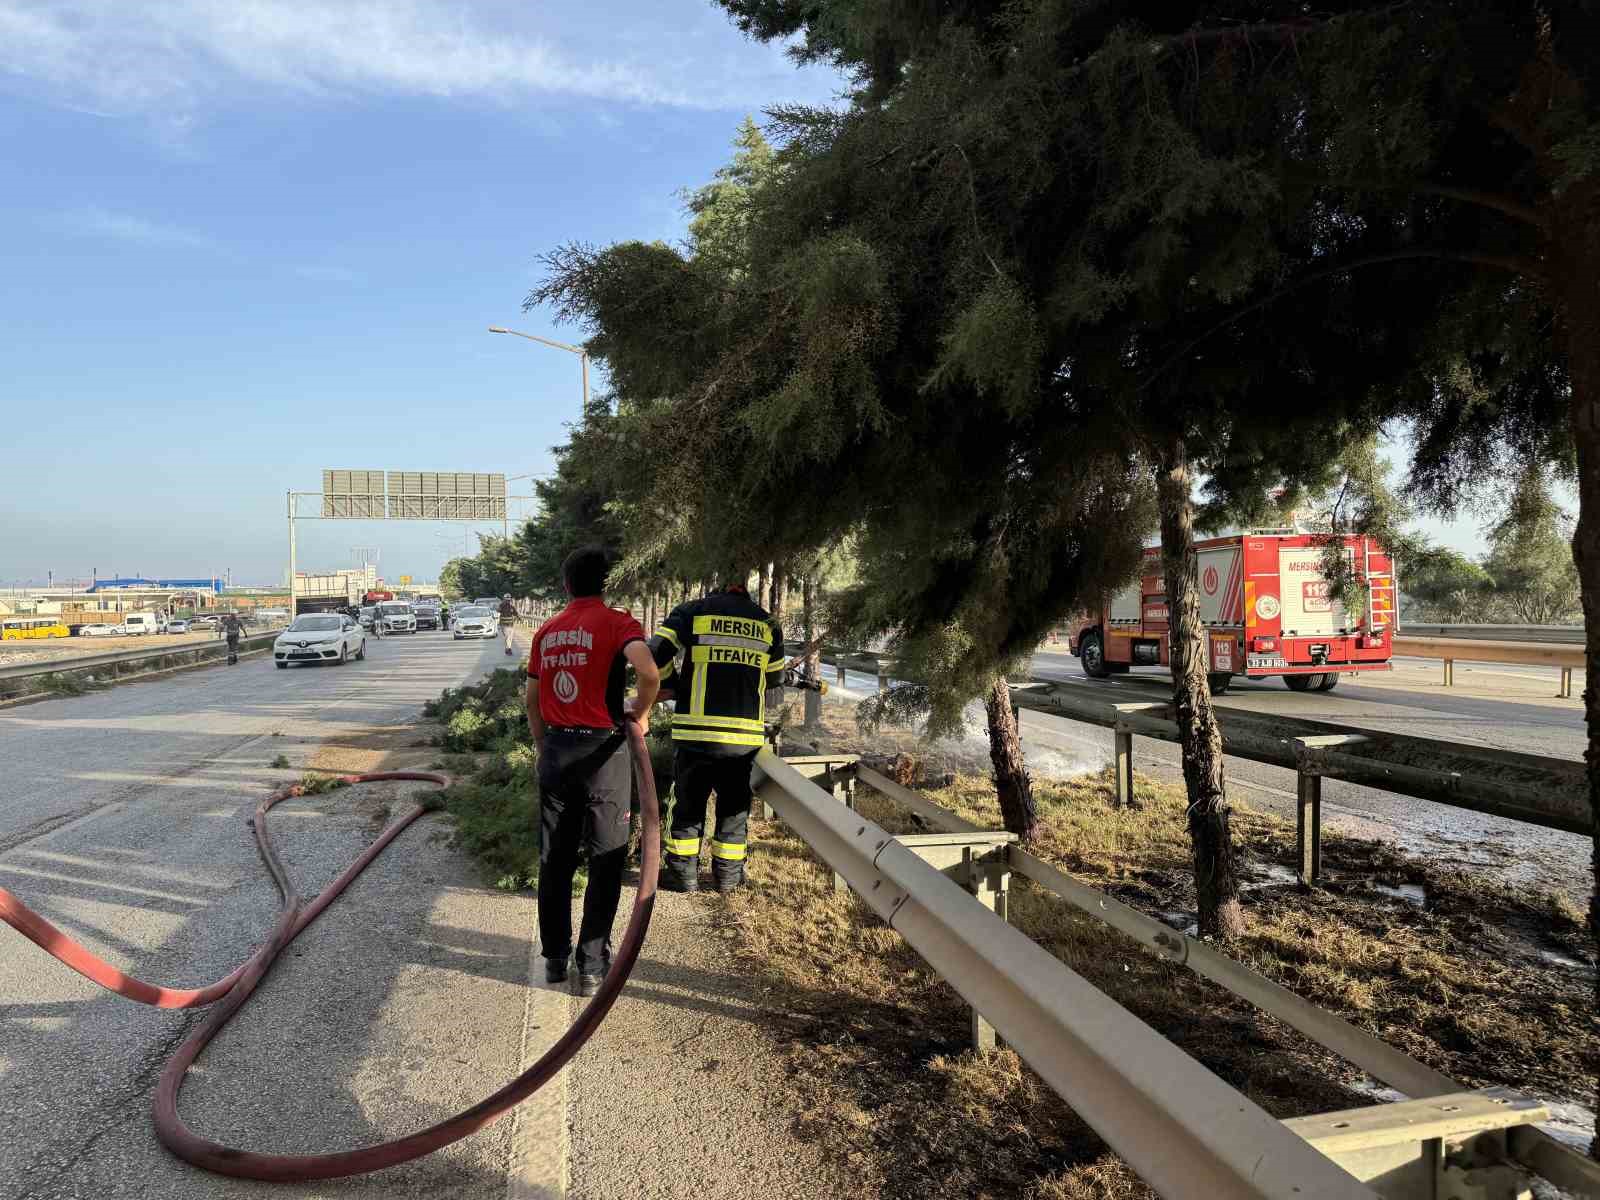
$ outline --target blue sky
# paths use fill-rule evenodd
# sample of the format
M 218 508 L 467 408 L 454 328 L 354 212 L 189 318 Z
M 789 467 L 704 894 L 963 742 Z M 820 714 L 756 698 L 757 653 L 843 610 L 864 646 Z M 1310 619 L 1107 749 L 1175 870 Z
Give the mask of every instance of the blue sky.
M 581 335 L 519 305 L 539 273 L 536 256 L 562 242 L 681 237 L 679 188 L 704 182 L 726 159 L 739 120 L 777 102 L 830 102 L 843 85 L 831 71 L 795 68 L 779 49 L 748 42 L 708 0 L 590 0 L 586 3 L 414 0 L 163 0 L 155 5 L 89 0 L 0 0 L 0 322 L 0 396 L 7 414 L 0 507 L 0 581 L 120 574 L 195 576 L 231 568 L 235 581 L 280 581 L 287 561 L 284 491 L 318 489 L 322 467 L 542 472 L 579 404 L 578 359 L 485 329 L 498 323 L 575 342 Z M 430 576 L 462 545 L 463 525 L 308 521 L 298 526 L 301 569 L 348 566 L 351 546 L 380 546 L 384 574 Z
M 0 0 L 0 404 L 9 418 L 0 457 L 0 583 L 117 574 L 189 577 L 230 570 L 237 582 L 280 582 L 287 564 L 284 491 L 318 489 L 322 467 L 541 473 L 579 402 L 579 366 L 572 356 L 485 331 L 499 323 L 573 342 L 581 335 L 519 305 L 539 273 L 536 256 L 562 242 L 681 237 L 680 188 L 704 182 L 726 159 L 738 120 L 779 102 L 831 103 L 843 82 L 823 68 L 796 69 L 780 49 L 747 42 L 708 0 L 158 0 Z M 432 577 L 473 528 L 435 523 L 305 521 L 299 531 L 301 569 L 349 566 L 352 546 L 379 547 L 384 574 Z M 1474 523 L 1429 523 L 1429 532 L 1470 553 L 1482 549 Z

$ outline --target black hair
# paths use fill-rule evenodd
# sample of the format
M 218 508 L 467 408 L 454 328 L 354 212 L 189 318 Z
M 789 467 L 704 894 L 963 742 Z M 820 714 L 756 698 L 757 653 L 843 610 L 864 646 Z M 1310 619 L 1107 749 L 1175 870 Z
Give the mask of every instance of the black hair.
M 611 564 L 610 555 L 602 545 L 588 544 L 575 550 L 567 556 L 562 565 L 562 576 L 568 592 L 574 599 L 601 595 Z

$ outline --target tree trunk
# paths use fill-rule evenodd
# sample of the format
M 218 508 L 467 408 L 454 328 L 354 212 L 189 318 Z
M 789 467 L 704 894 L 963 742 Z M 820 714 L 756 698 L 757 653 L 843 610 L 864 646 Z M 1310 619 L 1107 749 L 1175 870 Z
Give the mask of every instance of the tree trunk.
M 1578 571 L 1585 631 L 1585 686 L 1583 694 L 1587 739 L 1585 757 L 1592 826 L 1592 866 L 1594 882 L 1600 885 L 1600 283 L 1600 221 L 1592 215 L 1600 206 L 1600 187 L 1572 188 L 1558 212 L 1557 234 L 1569 234 L 1571 242 L 1550 259 L 1564 264 L 1559 315 L 1571 387 L 1571 424 L 1578 462 L 1578 517 L 1572 539 L 1573 556 Z M 1590 932 L 1600 951 L 1600 893 L 1592 885 L 1589 910 Z M 1590 1144 L 1590 1156 L 1600 1160 L 1599 1133 Z M 1596 977 L 1595 1009 L 1600 1012 L 1600 977 Z M 1600 1112 L 1600 1085 L 1597 1081 L 1596 1104 Z
M 1032 842 L 1038 831 L 1037 814 L 1030 777 L 1027 771 L 1016 718 L 1007 681 L 1003 675 L 997 675 L 992 682 L 985 703 L 991 757 L 996 790 L 1005 830 L 1015 834 L 1024 842 Z
M 770 603 L 766 605 L 771 616 L 782 629 L 786 599 L 788 577 L 786 563 L 780 562 L 773 567 L 771 580 Z
M 814 573 L 808 573 L 802 579 L 802 634 L 805 645 L 805 659 L 804 670 L 807 678 L 814 681 L 820 677 L 820 658 L 819 649 L 813 645 L 816 637 L 815 628 L 816 582 Z M 820 695 L 816 690 L 807 689 L 804 694 L 804 728 L 814 729 L 820 721 Z
M 1188 819 L 1193 848 L 1200 934 L 1226 940 L 1243 932 L 1244 922 L 1230 830 L 1230 809 L 1226 798 L 1221 734 L 1211 702 L 1207 679 L 1209 660 L 1198 604 L 1198 580 L 1192 524 L 1192 482 L 1185 448 L 1180 440 L 1170 446 L 1156 474 L 1174 701 L 1189 806 Z
M 758 606 L 770 612 L 769 598 L 769 587 L 773 569 L 771 563 L 763 563 L 759 572 L 757 594 L 755 599 Z

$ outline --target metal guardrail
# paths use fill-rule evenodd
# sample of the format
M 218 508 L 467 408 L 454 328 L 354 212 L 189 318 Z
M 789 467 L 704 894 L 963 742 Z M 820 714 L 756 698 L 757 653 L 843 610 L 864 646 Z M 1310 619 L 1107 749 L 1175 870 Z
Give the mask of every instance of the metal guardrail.
M 951 832 L 893 837 L 837 800 L 766 749 L 757 758 L 754 782 L 761 798 L 973 1007 L 976 1044 L 991 1044 L 996 1032 L 1161 1195 L 1170 1197 L 1383 1195 L 1406 1199 L 1461 1194 L 1460 1183 L 1509 1185 L 1508 1168 L 1472 1157 L 1488 1143 L 1503 1147 L 1508 1137 L 1522 1138 L 1549 1178 L 1587 1195 L 1600 1178 L 1600 1170 L 1539 1133 L 1529 1124 L 1549 1116 L 1544 1106 L 1508 1091 L 1463 1092 L 1445 1077 L 1204 946 L 1072 880 L 1012 843 L 1012 835 L 982 831 L 845 756 L 811 756 L 799 761 L 833 787 L 850 774 Z M 1084 909 L 1133 934 L 1142 944 L 1288 1014 L 1284 1019 L 1382 1077 L 1426 1090 L 1429 1099 L 1278 1122 L 1006 922 L 1005 877 L 1013 870 L 1090 898 Z
M 1168 1197 L 1273 1197 L 1282 1200 L 1375 1195 L 1249 1100 L 1096 989 L 878 826 L 855 814 L 766 749 L 757 756 L 756 786 L 762 797 L 882 919 L 901 934 L 1097 1132 L 1157 1191 Z
M 1593 829 L 1584 763 L 1351 726 L 1219 707 L 1215 711 L 1222 731 L 1225 754 L 1326 777 L 1551 828 L 1585 834 Z M 1166 741 L 1178 741 L 1177 726 L 1163 704 L 1116 705 L 1085 696 L 1081 688 L 1042 680 L 1017 688 L 1012 695 L 1017 706 Z M 1317 739 L 1344 738 L 1343 744 L 1317 746 Z
M 1530 642 L 1549 644 L 1584 644 L 1584 630 L 1582 626 L 1566 625 L 1521 625 L 1503 624 L 1425 623 L 1402 620 L 1397 632 L 1401 636 L 1456 638 L 1474 640 Z
M 1223 736 L 1225 753 L 1310 775 L 1329 778 L 1587 836 L 1593 829 L 1584 763 L 1320 721 L 1220 707 L 1215 710 Z M 1118 776 L 1131 782 L 1131 738 L 1134 734 L 1176 743 L 1178 729 L 1167 704 L 1146 702 L 1119 704 L 1086 695 L 1083 687 L 1035 679 L 1012 688 L 1015 706 L 1112 729 L 1118 736 Z M 843 655 L 830 658 L 840 668 L 879 672 L 880 687 L 888 687 L 888 665 L 875 656 Z
M 1560 668 L 1560 681 L 1556 698 L 1570 698 L 1572 694 L 1572 671 L 1586 666 L 1585 649 L 1581 643 L 1541 643 L 1517 640 L 1478 640 L 1418 633 L 1408 630 L 1393 637 L 1392 648 L 1395 655 L 1439 659 L 1443 661 L 1443 686 L 1452 686 L 1454 661 L 1464 661 L 1549 666 Z
M 135 674 L 162 660 L 171 660 L 156 669 L 178 668 L 227 657 L 226 640 L 208 640 L 178 645 L 159 646 L 73 657 L 42 663 L 27 663 L 0 667 L 0 699 L 10 699 L 32 693 L 30 682 L 46 676 L 71 677 L 85 676 L 118 678 L 126 674 Z M 241 655 L 269 647 L 282 630 L 273 630 L 246 635 L 239 640 Z
M 1081 882 L 1018 845 L 1006 845 L 1003 853 L 1008 870 L 1027 878 L 1076 909 L 1127 936 L 1148 953 L 1196 972 L 1341 1056 L 1370 1075 L 1410 1097 L 1438 1097 L 1462 1092 L 1461 1085 L 1341 1018 L 1326 1011 L 1256 971 L 1224 955 L 1210 945 Z M 1514 1132 L 1509 1151 L 1522 1163 L 1576 1196 L 1600 1196 L 1600 1165 L 1530 1125 Z M 957 835 L 985 834 L 976 825 L 857 762 L 852 773 L 856 779 L 912 813 L 934 829 Z M 830 773 L 836 776 L 851 770 L 842 765 Z

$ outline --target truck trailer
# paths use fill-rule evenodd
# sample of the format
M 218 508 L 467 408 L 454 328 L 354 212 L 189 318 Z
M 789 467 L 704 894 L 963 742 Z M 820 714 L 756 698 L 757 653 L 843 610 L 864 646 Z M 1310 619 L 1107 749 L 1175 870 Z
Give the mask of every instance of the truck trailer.
M 1198 595 L 1207 648 L 1208 680 L 1213 693 L 1224 692 L 1235 677 L 1260 678 L 1279 676 L 1294 691 L 1332 691 L 1341 674 L 1390 669 L 1396 593 L 1392 560 L 1371 537 L 1352 535 L 1343 538 L 1356 580 L 1366 592 L 1365 605 L 1354 613 L 1333 596 L 1321 563 L 1327 536 L 1294 531 L 1258 531 L 1196 541 Z M 1099 678 L 1141 665 L 1170 667 L 1169 624 L 1159 546 L 1145 549 L 1140 579 L 1107 599 L 1100 613 L 1089 616 L 1072 633 L 1071 648 L 1088 676 Z

